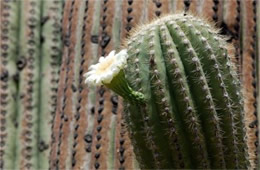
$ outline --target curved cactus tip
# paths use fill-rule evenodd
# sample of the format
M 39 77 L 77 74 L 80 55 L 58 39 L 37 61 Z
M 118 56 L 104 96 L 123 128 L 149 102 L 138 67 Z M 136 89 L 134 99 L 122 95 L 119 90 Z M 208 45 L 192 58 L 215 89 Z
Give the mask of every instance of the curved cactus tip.
M 144 30 L 149 30 L 152 26 L 157 25 L 161 25 L 161 24 L 166 22 L 167 21 L 178 19 L 187 20 L 191 19 L 192 20 L 196 19 L 196 20 L 201 22 L 201 24 L 202 24 L 206 23 L 209 28 L 211 28 L 211 31 L 216 33 L 220 33 L 221 32 L 221 28 L 218 28 L 216 25 L 218 24 L 214 21 L 213 21 L 211 17 L 206 15 L 201 14 L 193 13 L 189 11 L 184 12 L 181 10 L 179 10 L 174 13 L 175 14 L 170 13 L 164 14 L 158 17 L 156 17 L 152 20 L 148 22 L 141 24 L 140 24 L 135 27 L 133 27 L 129 33 L 129 35 L 122 43 L 124 48 L 126 48 L 128 47 L 128 43 L 132 41 L 132 38 L 136 36 L 146 31 Z M 227 40 L 231 38 L 226 35 L 224 36 L 219 35 L 223 40 Z
M 129 86 L 127 81 L 123 70 L 126 65 L 126 61 L 128 57 L 127 51 L 125 48 L 116 54 L 115 51 L 111 51 L 107 57 L 100 57 L 99 61 L 97 64 L 89 66 L 89 71 L 83 75 L 86 77 L 85 84 L 96 85 L 104 85 L 109 88 L 122 97 L 130 102 L 144 102 L 144 95 L 141 93 L 135 91 Z

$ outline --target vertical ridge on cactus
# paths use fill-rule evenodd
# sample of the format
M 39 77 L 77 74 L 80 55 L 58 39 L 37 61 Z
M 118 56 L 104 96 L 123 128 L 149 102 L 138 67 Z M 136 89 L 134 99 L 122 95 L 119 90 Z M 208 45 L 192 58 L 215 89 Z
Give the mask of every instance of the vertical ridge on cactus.
M 260 48 L 260 44 L 259 40 L 260 36 L 260 2 L 258 1 L 256 5 L 257 12 L 256 13 L 257 20 L 256 21 L 256 29 L 257 27 L 256 34 L 256 56 L 259 56 L 257 57 L 256 58 L 256 64 L 257 74 L 256 72 L 257 78 L 257 93 L 255 94 L 257 99 L 257 111 L 256 109 L 257 114 L 258 120 L 257 120 L 255 125 L 256 129 L 255 135 L 257 138 L 258 146 L 258 151 L 259 150 L 260 146 L 259 148 L 260 135 L 259 137 L 260 126 L 258 126 L 259 122 L 260 114 L 260 80 Z M 259 151 L 258 152 L 257 155 L 257 161 L 256 166 L 260 167 L 260 161 L 259 163 L 260 158 L 260 154 Z
M 253 26 L 251 27 L 253 28 L 251 36 L 251 48 L 253 49 L 251 52 L 250 56 L 252 60 L 251 66 L 252 68 L 252 75 L 253 81 L 252 79 L 251 85 L 253 88 L 252 92 L 251 92 L 253 95 L 253 97 L 252 97 L 254 100 L 252 104 L 254 108 L 253 113 L 254 117 L 255 115 L 255 120 L 251 120 L 250 124 L 251 126 L 257 122 L 258 118 L 257 111 L 259 108 L 257 105 L 258 100 L 256 96 L 257 91 L 258 89 L 256 83 L 257 85 L 257 58 L 259 57 L 257 54 L 257 13 L 257 2 L 259 3 L 258 1 L 254 0 L 251 3 L 252 8 L 251 8 L 253 12 L 251 21 Z M 255 140 L 254 144 L 252 148 L 255 150 L 259 150 L 259 145 L 257 141 L 257 136 L 256 134 L 258 133 L 256 128 L 253 128 L 253 139 Z M 257 157 L 257 153 L 254 153 L 254 158 L 253 163 L 254 161 L 256 165 L 258 162 Z M 252 146 L 251 144 L 250 147 Z
M 81 115 L 82 110 L 82 106 L 84 102 L 84 97 L 85 99 L 84 92 L 82 86 L 83 81 L 82 76 L 83 72 L 83 68 L 85 64 L 86 63 L 84 59 L 85 51 L 85 41 L 87 36 L 86 33 L 82 33 L 86 30 L 86 24 L 88 17 L 88 10 L 89 6 L 88 1 L 82 1 L 80 5 L 81 6 L 82 6 L 79 10 L 79 21 L 80 21 L 79 26 L 77 31 L 76 31 L 81 40 L 78 40 L 75 48 L 76 50 L 76 56 L 82 56 L 77 58 L 76 58 L 74 66 L 75 72 L 75 81 L 73 85 L 74 86 L 74 92 L 79 96 L 78 98 L 74 97 L 76 101 L 75 103 L 76 109 L 75 118 L 74 131 L 73 129 L 74 136 L 72 150 L 71 162 L 71 166 L 75 168 L 80 168 L 76 166 L 81 165 L 77 162 L 81 162 L 82 159 L 80 155 L 85 152 L 83 149 L 77 149 L 83 147 L 84 147 L 85 141 L 80 139 L 84 138 L 85 134 L 81 133 L 83 129 L 86 125 L 81 121 L 85 119 L 86 119 L 86 115 L 82 114 Z
M 257 89 L 256 86 L 256 67 L 255 63 L 257 60 L 255 55 L 255 51 L 256 47 L 254 37 L 256 37 L 256 18 L 257 20 L 256 11 L 257 13 L 256 6 L 257 5 L 256 1 L 250 1 L 250 3 L 245 3 L 244 1 L 240 1 L 242 10 L 243 11 L 241 19 L 242 20 L 241 24 L 243 29 L 242 34 L 243 38 L 241 42 L 242 42 L 242 66 L 241 64 L 242 70 L 242 75 L 241 79 L 244 87 L 243 94 L 246 98 L 244 103 L 244 107 L 246 115 L 246 123 L 248 134 L 248 144 L 249 156 L 251 163 L 259 166 L 259 163 L 257 163 L 257 156 L 258 144 L 257 138 L 258 133 L 257 126 L 259 126 L 253 122 L 257 122 L 258 117 L 257 116 L 257 112 L 259 112 L 259 108 L 257 106 L 257 99 L 254 95 Z M 259 55 L 256 57 L 259 58 Z
M 98 111 L 97 112 L 96 119 L 94 125 L 95 126 L 103 128 L 101 130 L 95 129 L 94 128 L 93 135 L 93 143 L 95 143 L 96 144 L 92 146 L 93 153 L 90 167 L 93 168 L 97 169 L 102 168 L 108 168 L 107 159 L 108 157 L 103 153 L 107 153 L 108 147 L 104 147 L 107 145 L 106 144 L 103 139 L 102 141 L 101 139 L 107 138 L 108 133 L 105 133 L 104 128 L 108 128 L 110 124 L 105 124 L 105 119 L 108 115 L 104 114 L 107 113 L 111 113 L 110 109 L 111 107 L 110 103 L 107 99 L 111 97 L 111 95 L 107 90 L 106 88 L 101 87 L 97 89 L 98 93 L 97 92 L 96 100 L 101 102 L 97 102 L 96 106 Z M 107 53 L 107 49 L 111 44 L 110 42 L 111 38 L 111 34 L 110 30 L 112 26 L 111 23 L 108 23 L 108 20 L 110 20 L 114 17 L 114 13 L 111 13 L 111 6 L 113 6 L 115 2 L 107 1 L 101 1 L 100 4 L 100 17 L 96 22 L 100 22 L 99 33 L 100 33 L 99 37 L 100 41 L 99 43 L 98 50 L 101 54 L 103 56 Z M 98 155 L 100 156 L 95 156 Z
M 38 155 L 39 159 L 38 166 L 39 169 L 48 169 L 49 165 L 50 145 L 52 129 L 51 125 L 53 122 L 56 107 L 57 99 L 56 95 L 58 86 L 59 76 L 59 71 L 61 60 L 61 49 L 62 47 L 60 31 L 61 29 L 62 5 L 62 1 L 42 1 L 41 27 L 41 41 L 40 62 L 40 66 L 39 76 L 41 77 L 40 82 L 40 96 L 38 110 L 39 117 L 38 130 L 38 148 L 39 152 Z
M 60 16 L 59 12 L 62 8 L 58 6 L 59 2 L 53 1 L 41 1 L 28 0 L 24 1 L 1 1 L 1 7 L 0 11 L 1 21 L 1 36 L 0 40 L 1 44 L 1 64 L 0 68 L 1 72 L 1 85 L 0 89 L 1 97 L 0 110 L 1 108 L 0 123 L 1 128 L 0 137 L 1 135 L 0 144 L 0 169 L 48 169 L 49 144 L 51 135 L 51 130 L 50 126 L 52 118 L 51 111 L 54 111 L 56 94 L 55 87 L 57 85 L 59 61 L 60 57 L 59 51 L 61 47 L 59 45 L 59 28 L 60 30 L 59 21 Z M 47 11 L 51 9 L 54 10 L 56 18 Z M 4 69 L 8 72 L 6 77 Z M 51 62 L 51 55 L 54 55 Z M 50 43 L 55 41 L 55 45 Z M 42 7 L 45 7 L 43 12 Z M 50 106 L 49 102 L 52 101 Z M 49 36 L 49 39 L 45 37 Z
M 1 25 L 0 32 L 1 36 L 0 41 L 0 169 L 14 169 L 14 165 L 13 161 L 16 157 L 15 151 L 16 147 L 16 138 L 17 118 L 16 97 L 18 89 L 17 88 L 17 71 L 16 64 L 18 43 L 17 39 L 19 35 L 18 33 L 19 23 L 19 2 L 9 1 L 0 1 L 0 21 Z
M 133 145 L 134 147 L 135 153 L 139 153 L 137 155 L 138 162 L 144 162 L 149 166 L 145 167 L 142 163 L 140 165 L 141 168 L 147 168 L 150 169 L 156 166 L 156 159 L 153 153 L 154 150 L 157 150 L 157 148 L 154 148 L 154 142 L 150 140 L 152 140 L 151 133 L 146 121 L 142 120 L 146 120 L 146 115 L 139 114 L 135 115 L 129 113 L 132 112 L 140 113 L 140 107 L 137 105 L 129 106 L 131 105 L 127 104 L 128 105 L 125 115 L 126 122 L 130 128 L 130 138 L 135 139 L 133 138 L 137 138 L 140 140 L 132 140 Z M 136 70 L 140 62 L 144 63 L 144 62 L 148 63 L 148 61 L 146 61 L 140 60 L 144 58 L 142 58 L 135 60 L 136 59 L 130 56 L 132 56 L 138 54 L 139 54 L 139 50 L 142 49 L 147 50 L 147 47 L 140 43 L 143 41 L 147 41 L 148 40 L 143 40 L 143 37 L 141 37 L 140 41 L 136 42 L 134 41 L 130 43 L 131 47 L 129 47 L 133 50 L 129 55 L 129 60 L 130 60 L 134 63 L 133 67 L 129 68 L 129 72 L 125 72 L 126 74 L 126 78 L 130 77 L 133 79 L 137 80 L 137 82 L 130 85 L 136 89 L 139 88 L 141 89 L 141 81 L 139 73 L 143 75 L 147 75 L 149 73 L 147 69 L 147 67 L 141 67 L 140 70 Z M 140 48 L 137 48 L 135 52 L 134 49 L 137 45 Z M 138 123 L 132 123 L 132 120 L 134 120 Z M 140 55 L 145 55 L 145 53 L 141 53 Z M 146 133 L 145 129 L 149 131 Z M 149 153 L 145 156 L 143 156 L 147 153 Z M 135 46 L 132 44 L 136 44 Z M 145 89 L 142 90 L 146 90 L 146 87 Z M 138 91 L 141 92 L 143 91 Z
M 75 49 L 76 44 L 70 43 L 76 40 L 76 35 L 72 35 L 72 32 L 76 32 L 78 27 L 77 23 L 80 22 L 74 18 L 78 18 L 77 12 L 74 7 L 81 2 L 75 0 L 71 0 L 68 4 L 69 8 L 68 13 L 67 25 L 65 26 L 68 28 L 63 30 L 65 34 L 64 41 L 65 39 L 64 45 L 67 46 L 66 50 L 63 54 L 63 58 L 65 62 L 67 68 L 64 73 L 65 85 L 62 89 L 63 92 L 60 105 L 61 109 L 61 113 L 59 115 L 60 122 L 57 143 L 57 149 L 56 155 L 57 155 L 55 168 L 65 169 L 66 166 L 71 165 L 71 159 L 68 159 L 67 155 L 71 155 L 70 149 L 72 148 L 73 133 L 71 133 L 72 129 L 70 128 L 70 124 L 69 120 L 73 119 L 74 107 L 71 107 L 71 103 L 74 103 L 74 97 L 72 88 L 73 86 L 73 82 L 72 77 L 75 73 L 73 67 L 74 61 L 75 63 L 75 58 L 71 57 L 71 56 L 75 55 L 74 47 Z
M 19 47 L 20 45 L 19 54 L 19 58 L 24 57 L 26 64 L 23 70 L 20 71 L 19 95 L 18 106 L 18 128 L 16 140 L 16 145 L 17 147 L 16 152 L 15 169 L 24 168 L 32 168 L 38 166 L 38 142 L 37 138 L 39 115 L 38 115 L 39 95 L 39 77 L 40 47 L 40 35 L 39 33 L 40 29 L 41 1 L 21 1 L 21 23 L 20 36 Z

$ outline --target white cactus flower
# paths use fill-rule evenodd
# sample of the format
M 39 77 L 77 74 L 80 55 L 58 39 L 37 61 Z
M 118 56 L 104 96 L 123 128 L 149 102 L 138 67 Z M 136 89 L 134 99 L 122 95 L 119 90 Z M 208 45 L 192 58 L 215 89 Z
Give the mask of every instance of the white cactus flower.
M 86 77 L 85 82 L 86 84 L 99 85 L 105 84 L 109 84 L 116 75 L 123 69 L 126 64 L 128 56 L 127 51 L 125 48 L 118 53 L 116 54 L 114 50 L 110 52 L 108 56 L 106 57 L 100 57 L 99 61 L 97 64 L 89 66 L 89 71 L 83 75 Z
M 128 56 L 127 51 L 126 49 L 125 49 L 120 51 L 120 52 L 116 54 L 115 51 L 111 51 L 107 57 L 102 57 L 100 58 L 98 63 L 89 67 L 89 71 L 83 75 L 86 77 L 85 82 L 85 83 L 98 86 L 99 85 L 104 85 L 108 88 L 112 90 L 119 95 L 130 102 L 144 102 L 145 100 L 144 95 L 138 91 L 134 91 L 129 85 L 126 78 L 125 79 L 124 68 L 126 65 Z

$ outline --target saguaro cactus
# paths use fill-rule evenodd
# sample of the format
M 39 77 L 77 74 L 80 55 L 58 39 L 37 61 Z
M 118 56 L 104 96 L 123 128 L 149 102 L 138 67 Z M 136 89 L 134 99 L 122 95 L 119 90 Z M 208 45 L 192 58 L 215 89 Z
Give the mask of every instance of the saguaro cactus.
M 16 39 L 18 35 L 17 31 L 18 23 L 18 7 L 17 2 L 7 2 L 1 1 L 0 13 L 1 21 L 1 29 L 0 31 L 1 35 L 0 46 L 1 44 L 0 51 L 1 56 L 0 61 L 0 71 L 1 75 L 0 84 L 0 120 L 1 118 L 0 125 L 0 169 L 6 168 L 8 167 L 9 169 L 13 167 L 13 162 L 11 161 L 14 157 L 15 140 L 13 140 L 15 135 L 15 122 L 14 122 L 16 115 L 16 107 L 15 97 L 11 97 L 17 93 L 16 83 L 14 79 L 12 79 L 12 76 L 15 75 L 17 70 L 15 66 L 16 62 L 15 63 L 16 58 L 17 48 Z
M 244 120 L 243 101 L 241 97 L 240 85 L 235 68 L 228 53 L 227 44 L 214 28 L 202 20 L 185 14 L 178 14 L 161 18 L 136 30 L 127 42 L 128 56 L 127 66 L 117 74 L 116 68 L 122 68 L 120 60 L 111 58 L 111 53 L 107 59 L 100 60 L 100 64 L 92 67 L 92 71 L 87 74 L 87 82 L 97 83 L 100 81 L 126 99 L 126 118 L 129 128 L 135 152 L 142 168 L 245 168 L 249 166 L 247 154 L 246 136 Z M 123 82 L 125 73 L 126 80 L 130 83 L 130 87 Z M 140 101 L 140 96 L 136 93 L 143 94 L 144 100 Z M 114 72 L 116 76 L 111 80 L 110 76 Z M 110 68 L 112 73 L 107 73 Z M 126 89 L 133 88 L 135 91 Z M 106 73 L 108 76 L 101 76 Z
M 73 0 L 67 2 L 64 8 L 63 27 L 63 39 L 65 45 L 63 51 L 63 60 L 61 68 L 60 83 L 58 94 L 58 99 L 56 113 L 53 126 L 53 138 L 50 157 L 50 163 L 51 169 L 113 169 L 123 169 L 125 168 L 134 169 L 138 168 L 127 133 L 121 118 L 122 106 L 122 100 L 105 88 L 97 88 L 93 86 L 87 88 L 84 82 L 83 73 L 87 71 L 89 65 L 96 61 L 99 53 L 105 54 L 107 49 L 119 48 L 120 43 L 120 32 L 121 20 L 114 17 L 113 9 L 108 6 L 115 5 L 115 10 L 120 11 L 121 1 L 115 1 L 106 2 L 98 1 L 81 1 Z M 98 38 L 99 31 L 103 37 Z
M 235 52 L 235 57 L 238 61 L 237 65 L 244 88 L 243 93 L 246 97 L 244 104 L 248 133 L 249 155 L 251 164 L 257 163 L 258 132 L 259 96 L 259 16 L 260 2 L 255 0 L 137 0 L 39 0 L 0 0 L 0 7 L 0 141 L 0 169 L 39 169 L 58 168 L 77 169 L 81 167 L 102 168 L 127 168 L 132 169 L 137 167 L 132 151 L 132 147 L 121 119 L 123 111 L 122 100 L 105 88 L 86 87 L 82 79 L 82 74 L 87 71 L 89 65 L 96 62 L 101 55 L 107 55 L 109 51 L 120 49 L 120 44 L 135 26 L 149 21 L 164 14 L 180 11 L 191 12 L 212 19 L 221 30 L 220 33 L 230 36 L 228 40 L 234 42 Z M 61 34 L 65 45 L 62 66 L 60 70 Z M 61 15 L 64 9 L 63 35 L 60 30 L 61 24 Z M 70 49 L 70 62 L 76 63 L 67 65 L 68 49 Z M 71 118 L 67 119 L 69 111 L 73 111 Z M 67 91 L 71 86 L 73 93 Z M 58 87 L 60 90 L 57 98 L 56 96 Z M 59 77 L 61 80 L 59 86 L 57 85 Z M 69 19 L 74 22 L 69 24 Z M 71 31 L 67 31 L 71 25 Z M 67 94 L 63 94 L 66 90 Z
M 1 10 L 0 11 L 1 21 L 0 42 L 1 46 L 0 57 L 0 73 L 1 77 L 0 86 L 1 101 L 0 108 L 1 112 L 0 117 L 0 169 L 49 169 L 49 157 L 51 133 L 51 125 L 56 103 L 56 95 L 58 79 L 58 72 L 61 56 L 61 36 L 60 31 L 61 29 L 62 1 L 56 1 L 52 0 L 44 1 L 33 0 L 11 1 L 0 1 Z

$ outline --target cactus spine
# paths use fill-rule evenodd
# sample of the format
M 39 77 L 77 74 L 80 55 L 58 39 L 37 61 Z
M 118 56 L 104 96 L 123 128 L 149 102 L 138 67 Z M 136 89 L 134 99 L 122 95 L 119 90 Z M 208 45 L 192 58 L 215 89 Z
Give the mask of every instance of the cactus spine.
M 244 139 L 245 135 L 244 124 L 244 115 L 240 90 L 240 85 L 229 55 L 227 51 L 225 41 L 219 36 L 217 32 L 213 27 L 201 20 L 189 15 L 185 16 L 179 14 L 158 19 L 150 24 L 140 28 L 127 40 L 129 57 L 128 64 L 125 71 L 126 76 L 131 85 L 135 90 L 143 93 L 147 100 L 147 104 L 126 104 L 126 119 L 129 126 L 137 156 L 143 168 L 246 168 L 248 165 L 246 146 Z

